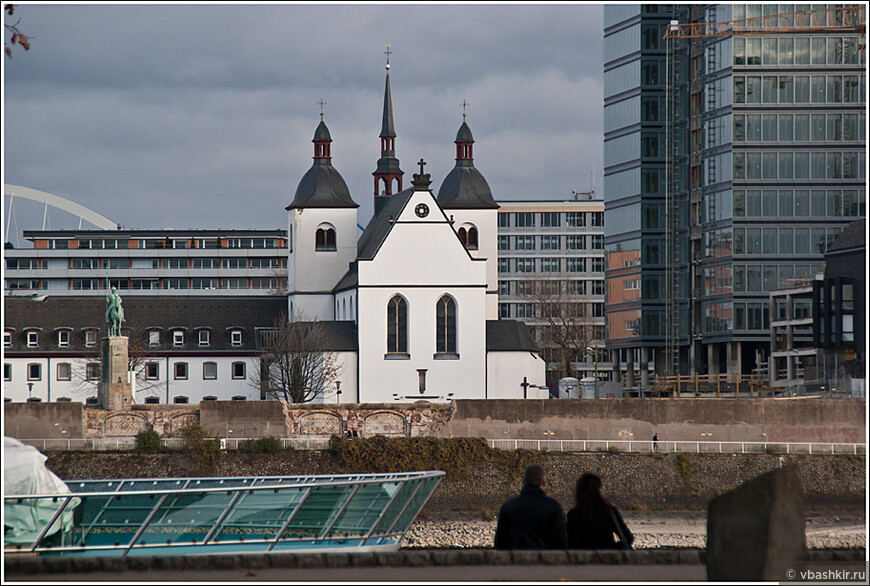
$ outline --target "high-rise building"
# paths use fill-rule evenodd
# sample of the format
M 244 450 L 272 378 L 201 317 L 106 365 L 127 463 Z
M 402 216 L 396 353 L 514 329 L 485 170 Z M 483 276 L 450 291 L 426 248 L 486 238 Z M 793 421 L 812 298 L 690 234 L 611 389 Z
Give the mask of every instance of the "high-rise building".
M 844 21 L 844 9 L 819 5 L 607 5 L 604 14 L 604 95 L 605 235 L 607 290 L 607 343 L 621 363 L 640 363 L 642 374 L 650 363 L 661 373 L 750 373 L 767 365 L 769 351 L 769 292 L 790 280 L 815 274 L 822 269 L 826 248 L 848 223 L 865 216 L 866 96 L 865 58 L 858 31 L 830 28 Z M 709 36 L 702 25 L 691 38 L 663 39 L 672 24 L 734 22 L 731 35 Z M 802 11 L 786 18 L 774 15 Z

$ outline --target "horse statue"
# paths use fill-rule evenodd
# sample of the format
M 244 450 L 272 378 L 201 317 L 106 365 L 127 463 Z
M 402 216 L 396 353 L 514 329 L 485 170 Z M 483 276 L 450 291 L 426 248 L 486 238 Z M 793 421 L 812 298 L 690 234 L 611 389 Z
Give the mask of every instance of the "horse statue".
M 105 316 L 109 336 L 121 336 L 121 324 L 125 321 L 123 309 L 121 304 L 122 300 L 115 287 L 111 287 L 107 292 L 106 299 L 107 306 Z

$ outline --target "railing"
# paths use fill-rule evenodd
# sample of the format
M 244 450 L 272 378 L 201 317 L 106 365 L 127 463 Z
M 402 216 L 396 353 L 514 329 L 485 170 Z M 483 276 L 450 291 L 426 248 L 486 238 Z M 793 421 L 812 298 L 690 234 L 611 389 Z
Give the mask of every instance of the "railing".
M 687 453 L 769 453 L 821 455 L 826 454 L 866 454 L 866 443 L 792 442 L 719 440 L 660 440 L 655 443 L 650 440 L 599 439 L 486 439 L 490 447 L 507 450 L 523 449 L 541 451 L 578 452 L 630 452 Z M 135 449 L 136 441 L 134 437 L 109 439 L 20 439 L 21 442 L 35 447 L 41 451 L 80 451 L 84 450 L 101 451 L 127 451 Z M 330 439 L 325 437 L 299 437 L 295 438 L 278 438 L 283 448 L 323 450 L 328 448 Z M 222 450 L 235 451 L 244 447 L 243 443 L 257 438 L 214 438 Z M 172 449 L 183 449 L 185 440 L 178 438 L 162 438 L 163 446 Z
M 581 452 L 596 452 L 607 451 L 611 452 L 704 453 L 771 453 L 820 455 L 825 454 L 866 454 L 866 444 L 860 443 L 785 442 L 759 441 L 692 441 L 660 440 L 656 442 L 649 440 L 591 440 L 525 439 L 487 439 L 489 446 L 494 448 L 512 450 L 522 449 L 542 451 Z

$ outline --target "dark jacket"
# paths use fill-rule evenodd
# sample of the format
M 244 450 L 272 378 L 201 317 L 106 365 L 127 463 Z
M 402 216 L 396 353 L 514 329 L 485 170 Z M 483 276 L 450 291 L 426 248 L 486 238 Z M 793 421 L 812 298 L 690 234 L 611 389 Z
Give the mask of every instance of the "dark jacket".
M 623 520 L 616 507 L 611 506 L 612 516 L 603 503 L 597 503 L 593 505 L 591 521 L 583 520 L 577 507 L 570 510 L 567 516 L 567 536 L 569 549 L 622 549 L 632 545 L 634 537 Z M 613 534 L 619 535 L 618 525 L 626 539 L 626 544 L 618 542 Z
M 543 490 L 537 487 L 525 485 L 519 496 L 509 499 L 501 508 L 498 519 L 494 544 L 496 549 L 564 549 L 566 545 L 566 533 L 564 512 L 558 501 L 546 495 Z

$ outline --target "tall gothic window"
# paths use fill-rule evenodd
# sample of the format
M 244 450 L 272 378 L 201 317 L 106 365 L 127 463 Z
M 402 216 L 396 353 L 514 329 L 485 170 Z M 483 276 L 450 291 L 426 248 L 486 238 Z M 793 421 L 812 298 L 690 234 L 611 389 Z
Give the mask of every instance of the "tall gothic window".
M 436 353 L 456 353 L 456 304 L 453 298 L 445 294 L 438 300 L 436 308 Z
M 315 251 L 336 251 L 336 237 L 335 230 L 330 224 L 323 224 L 316 230 L 315 239 Z
M 408 353 L 407 334 L 407 303 L 401 296 L 397 295 L 389 300 L 387 312 L 387 353 Z

